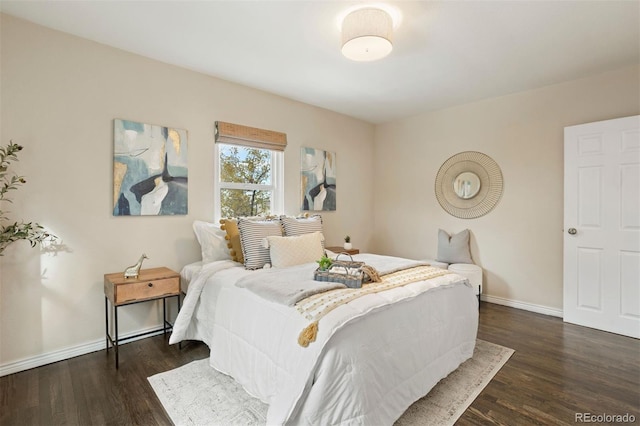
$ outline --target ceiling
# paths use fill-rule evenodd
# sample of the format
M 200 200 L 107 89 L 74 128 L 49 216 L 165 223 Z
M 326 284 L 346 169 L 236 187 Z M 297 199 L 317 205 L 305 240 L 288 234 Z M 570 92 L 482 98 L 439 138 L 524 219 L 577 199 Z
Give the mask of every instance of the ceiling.
M 394 34 L 394 50 L 388 57 L 376 62 L 361 63 L 348 61 L 340 53 L 339 17 L 355 5 L 376 4 L 348 1 L 270 1 L 13 1 L 1 0 L 0 8 L 2 12 L 62 31 L 148 57 L 376 123 L 381 123 L 431 110 L 535 88 L 640 63 L 640 1 L 541 1 L 395 1 L 385 3 L 401 16 Z

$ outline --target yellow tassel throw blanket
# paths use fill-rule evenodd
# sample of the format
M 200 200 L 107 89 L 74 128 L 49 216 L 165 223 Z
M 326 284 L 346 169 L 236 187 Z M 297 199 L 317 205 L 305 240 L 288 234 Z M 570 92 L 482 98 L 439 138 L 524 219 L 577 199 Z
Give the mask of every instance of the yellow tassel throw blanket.
M 413 283 L 441 276 L 450 273 L 449 271 L 429 266 L 416 266 L 381 276 L 379 282 L 366 283 L 360 288 L 351 288 L 337 289 L 313 295 L 298 302 L 295 306 L 299 313 L 312 323 L 299 334 L 298 340 L 299 346 L 306 347 L 315 340 L 318 332 L 319 322 L 323 317 L 336 308 L 365 295 L 380 292 Z

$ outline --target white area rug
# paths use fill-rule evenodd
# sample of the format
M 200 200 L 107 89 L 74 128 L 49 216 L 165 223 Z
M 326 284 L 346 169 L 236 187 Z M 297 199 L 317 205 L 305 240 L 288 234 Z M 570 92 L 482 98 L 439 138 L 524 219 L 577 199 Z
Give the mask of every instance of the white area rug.
M 232 378 L 216 371 L 208 365 L 208 359 L 192 362 L 182 367 L 152 376 L 148 379 L 170 418 L 177 426 L 190 425 L 218 425 L 222 426 L 237 425 L 264 425 L 266 421 L 267 405 L 246 393 Z M 478 339 L 473 357 L 436 385 L 427 396 L 415 402 L 398 420 L 396 425 L 438 425 L 453 425 L 500 369 L 508 361 L 514 350 Z

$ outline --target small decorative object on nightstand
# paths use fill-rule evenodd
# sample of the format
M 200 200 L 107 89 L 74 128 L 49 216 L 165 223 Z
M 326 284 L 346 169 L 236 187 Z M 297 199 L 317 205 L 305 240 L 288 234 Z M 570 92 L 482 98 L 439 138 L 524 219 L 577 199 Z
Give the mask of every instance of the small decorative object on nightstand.
M 351 238 L 348 234 L 346 237 L 345 235 L 344 241 L 345 241 L 343 246 L 345 250 L 351 250 L 353 247 L 351 242 Z
M 124 277 L 127 278 L 138 278 L 139 272 L 141 268 L 142 264 L 145 259 L 149 258 L 143 253 L 136 264 L 129 267 L 125 269 L 124 273 Z
M 122 272 L 106 274 L 104 275 L 106 348 L 107 353 L 111 344 L 115 351 L 115 363 L 117 369 L 119 365 L 118 348 L 120 344 L 132 339 L 161 331 L 166 335 L 167 331 L 172 329 L 173 325 L 167 320 L 166 311 L 166 298 L 177 297 L 179 311 L 180 307 L 180 274 L 166 267 L 156 268 L 141 270 L 136 278 L 127 278 Z M 163 327 L 125 338 L 119 338 L 118 331 L 118 308 L 122 306 L 160 299 L 163 301 Z M 109 328 L 109 311 L 108 304 L 109 300 L 114 310 L 113 316 L 114 322 L 114 337 L 111 336 Z
M 359 249 L 356 248 L 346 249 L 342 247 L 338 246 L 328 246 L 330 247 L 326 247 L 326 249 L 332 252 L 337 253 L 347 253 L 351 255 L 359 254 Z

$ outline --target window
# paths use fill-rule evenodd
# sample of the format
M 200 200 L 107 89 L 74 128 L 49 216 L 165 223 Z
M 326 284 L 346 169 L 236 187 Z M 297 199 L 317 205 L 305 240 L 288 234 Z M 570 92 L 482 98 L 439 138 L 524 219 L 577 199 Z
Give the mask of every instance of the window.
M 283 210 L 283 187 L 282 183 L 283 167 L 283 153 L 279 151 L 229 144 L 215 143 L 215 157 L 217 183 L 215 187 L 215 201 L 217 218 L 228 217 L 280 214 Z
M 214 195 L 215 213 L 219 218 L 229 217 L 280 214 L 283 210 L 283 152 L 287 145 L 286 133 L 240 125 L 221 121 L 215 121 L 215 152 L 214 169 L 216 180 Z

